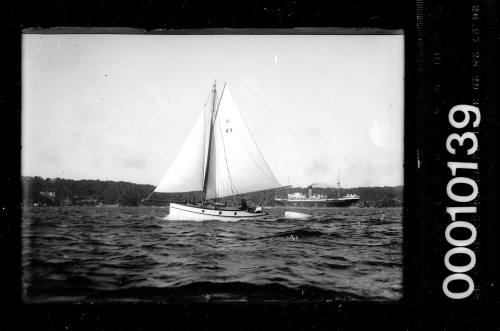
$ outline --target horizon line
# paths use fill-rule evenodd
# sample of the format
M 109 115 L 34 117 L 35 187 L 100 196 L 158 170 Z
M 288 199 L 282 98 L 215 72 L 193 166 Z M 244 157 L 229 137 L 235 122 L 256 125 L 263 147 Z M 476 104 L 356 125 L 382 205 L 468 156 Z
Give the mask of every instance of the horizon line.
M 130 181 L 122 180 L 95 179 L 86 178 L 82 179 L 67 178 L 57 177 L 45 177 L 37 175 L 21 175 L 21 177 L 39 177 L 43 179 L 58 179 L 78 181 L 90 180 L 95 181 L 99 181 L 120 182 L 124 182 L 133 184 L 138 185 L 149 185 L 155 187 L 158 185 L 143 183 L 138 183 Z M 340 187 L 343 189 L 364 188 L 365 187 L 395 187 L 404 186 L 404 184 L 400 184 L 398 185 L 383 185 L 367 186 L 345 187 Z M 333 188 L 337 189 L 338 188 L 334 185 L 330 186 L 318 186 L 312 188 Z M 307 188 L 310 184 L 303 187 L 302 186 L 288 185 L 289 188 Z M 283 189 L 282 187 L 278 189 Z M 197 191 L 192 191 L 195 192 Z M 174 192 L 177 193 L 179 192 Z

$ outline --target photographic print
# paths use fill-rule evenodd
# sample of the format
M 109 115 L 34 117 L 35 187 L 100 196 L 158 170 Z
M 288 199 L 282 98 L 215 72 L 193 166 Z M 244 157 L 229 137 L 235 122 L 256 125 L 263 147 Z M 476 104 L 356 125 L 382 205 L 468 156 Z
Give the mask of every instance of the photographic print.
M 387 30 L 374 34 L 355 32 L 322 35 L 168 34 L 114 34 L 48 33 L 43 29 L 22 34 L 22 183 L 23 187 L 22 246 L 22 286 L 24 302 L 231 302 L 269 300 L 298 300 L 395 301 L 402 298 L 402 247 L 404 79 L 404 36 L 401 30 Z

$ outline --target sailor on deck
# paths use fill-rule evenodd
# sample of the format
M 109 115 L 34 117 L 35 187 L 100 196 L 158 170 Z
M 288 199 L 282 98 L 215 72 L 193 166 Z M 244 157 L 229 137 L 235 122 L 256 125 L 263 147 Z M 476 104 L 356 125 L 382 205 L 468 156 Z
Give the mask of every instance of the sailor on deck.
M 247 210 L 248 206 L 246 201 L 245 199 L 241 199 L 241 204 L 240 209 L 243 210 Z

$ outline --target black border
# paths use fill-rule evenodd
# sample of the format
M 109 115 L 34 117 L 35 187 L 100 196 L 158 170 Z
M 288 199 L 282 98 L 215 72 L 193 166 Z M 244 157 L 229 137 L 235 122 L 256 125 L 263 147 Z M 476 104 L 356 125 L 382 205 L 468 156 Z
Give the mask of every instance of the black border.
M 7 172 L 1 175 L 1 216 L 0 247 L 3 264 L 2 281 L 2 301 L 10 306 L 4 311 L 6 325 L 16 329 L 35 327 L 39 329 L 108 329 L 169 328 L 173 326 L 201 329 L 217 327 L 271 329 L 286 327 L 340 329 L 412 329 L 454 327 L 469 329 L 494 325 L 497 321 L 487 308 L 498 306 L 499 290 L 485 285 L 494 282 L 499 274 L 496 239 L 499 228 L 492 223 L 496 219 L 494 183 L 487 182 L 496 177 L 496 163 L 489 163 L 496 154 L 493 140 L 496 136 L 496 80 L 498 76 L 495 57 L 498 41 L 494 36 L 496 7 L 494 1 L 471 0 L 471 3 L 436 1 L 428 2 L 376 1 L 368 2 L 332 1 L 327 3 L 293 2 L 278 6 L 268 3 L 233 3 L 209 2 L 199 5 L 184 1 L 155 4 L 145 1 L 139 4 L 72 2 L 57 1 L 21 4 L 4 12 L 8 26 L 7 52 L 10 57 L 5 75 L 7 86 L 1 90 L 2 153 Z M 249 303 L 242 304 L 204 303 L 159 305 L 143 304 L 76 305 L 51 304 L 21 304 L 20 227 L 20 116 L 21 100 L 20 85 L 21 31 L 25 28 L 74 27 L 128 27 L 152 33 L 157 29 L 205 29 L 209 28 L 288 29 L 298 27 L 328 27 L 332 26 L 348 28 L 401 29 L 405 30 L 405 123 L 404 253 L 404 299 L 398 302 L 343 302 L 325 303 L 281 302 L 261 304 Z M 481 20 L 482 34 L 487 41 L 481 44 L 485 55 L 482 70 L 485 86 L 481 91 L 487 120 L 482 123 L 482 141 L 487 147 L 481 150 L 480 162 L 489 167 L 488 172 L 481 172 L 481 235 L 481 279 L 480 296 L 468 301 L 457 303 L 444 300 L 438 289 L 443 271 L 441 252 L 445 252 L 442 226 L 435 223 L 444 218 L 442 208 L 444 201 L 441 193 L 445 178 L 442 173 L 443 137 L 449 131 L 439 131 L 447 124 L 442 122 L 443 111 L 459 99 L 467 104 L 469 76 L 467 70 L 469 51 L 470 6 L 472 2 L 480 3 L 485 14 Z M 448 62 L 441 68 L 432 67 L 430 57 L 435 48 L 440 47 Z M 445 92 L 433 93 L 436 84 L 445 85 Z M 428 165 L 422 170 L 416 168 L 417 158 Z M 432 107 L 437 104 L 443 106 L 440 111 Z

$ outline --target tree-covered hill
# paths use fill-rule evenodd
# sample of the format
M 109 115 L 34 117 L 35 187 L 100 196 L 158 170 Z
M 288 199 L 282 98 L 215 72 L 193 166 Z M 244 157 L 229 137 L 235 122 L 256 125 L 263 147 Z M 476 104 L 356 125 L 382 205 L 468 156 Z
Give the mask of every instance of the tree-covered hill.
M 55 179 L 36 177 L 22 177 L 24 202 L 31 203 L 37 202 L 41 203 L 58 205 L 63 204 L 94 204 L 100 202 L 104 204 L 115 204 L 138 205 L 142 198 L 146 198 L 154 189 L 153 185 L 136 184 L 128 182 L 123 182 L 92 180 L 76 180 L 56 178 Z M 53 191 L 53 196 L 49 193 Z
M 154 185 L 140 184 L 120 181 L 80 180 L 43 178 L 35 176 L 36 177 L 22 177 L 24 202 L 29 204 L 36 203 L 41 203 L 49 205 L 98 204 L 96 203 L 109 204 L 136 205 L 142 204 L 151 205 L 164 205 L 172 201 L 183 202 L 187 200 L 199 201 L 201 192 L 179 193 L 166 194 L 162 193 L 154 193 L 149 200 L 144 201 L 154 189 Z M 363 187 L 342 189 L 338 192 L 337 188 L 314 188 L 312 193 L 325 195 L 332 198 L 352 193 L 358 194 L 361 200 L 354 206 L 365 207 L 396 207 L 402 205 L 403 195 L 403 186 L 385 187 Z M 241 198 L 262 205 L 273 205 L 273 199 L 278 196 L 285 197 L 287 193 L 299 192 L 306 194 L 308 188 L 296 188 L 292 188 L 245 194 L 240 196 L 221 199 L 221 202 L 232 201 L 238 203 Z

